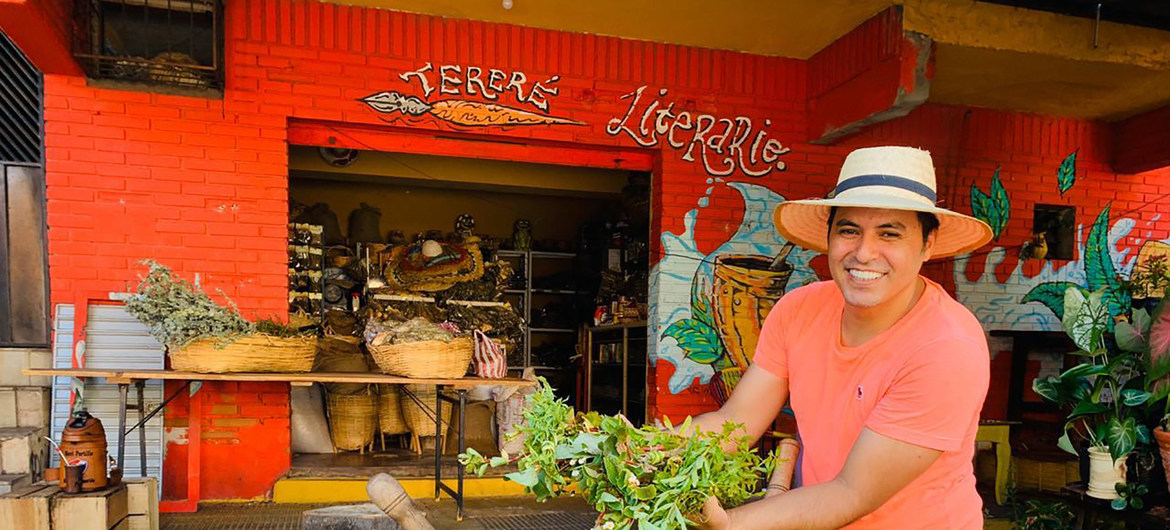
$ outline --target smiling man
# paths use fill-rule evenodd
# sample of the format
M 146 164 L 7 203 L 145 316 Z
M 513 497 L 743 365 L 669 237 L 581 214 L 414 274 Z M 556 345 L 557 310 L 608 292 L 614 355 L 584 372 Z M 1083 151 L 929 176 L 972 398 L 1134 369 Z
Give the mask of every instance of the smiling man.
M 717 429 L 727 421 L 743 423 L 750 436 L 759 437 L 790 398 L 804 449 L 801 487 L 726 512 L 712 499 L 704 509 L 708 528 L 722 530 L 851 528 L 912 529 L 982 529 L 982 510 L 971 465 L 980 409 L 988 387 L 989 355 L 984 333 L 975 317 L 934 282 L 919 275 L 925 261 L 972 251 L 991 240 L 991 228 L 984 222 L 936 206 L 935 173 L 929 152 L 905 147 L 880 147 L 855 150 L 845 160 L 832 198 L 783 202 L 774 214 L 779 232 L 792 243 L 827 254 L 832 279 L 790 291 L 776 304 L 763 326 L 753 363 L 722 409 L 696 418 L 697 429 Z

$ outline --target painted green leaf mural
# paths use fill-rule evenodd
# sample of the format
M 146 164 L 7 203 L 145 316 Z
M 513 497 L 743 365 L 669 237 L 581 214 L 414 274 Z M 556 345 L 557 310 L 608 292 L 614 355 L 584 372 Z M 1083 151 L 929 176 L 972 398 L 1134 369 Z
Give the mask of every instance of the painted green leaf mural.
M 1010 213 L 1010 202 L 999 176 L 1001 168 L 997 166 L 992 181 L 989 194 L 984 192 L 974 185 L 971 188 L 971 199 L 973 216 L 987 223 L 992 229 L 995 238 L 997 239 L 1006 226 Z
M 1038 302 L 1043 304 L 1055 314 L 1057 318 L 1063 320 L 1064 312 L 1064 296 L 1068 288 L 1078 286 L 1071 282 L 1049 282 L 1036 285 L 1022 300 L 1023 303 L 1034 302 Z
M 686 357 L 701 364 L 713 364 L 723 356 L 723 349 L 717 331 L 701 320 L 691 318 L 677 321 L 672 324 L 664 331 L 663 336 L 673 337 L 678 343 L 679 347 L 686 352 Z
M 1104 300 L 1111 316 L 1126 315 L 1131 304 L 1130 295 L 1121 288 L 1121 282 L 1115 270 L 1109 247 L 1108 237 L 1110 205 L 1106 205 L 1097 218 L 1092 227 L 1086 240 L 1084 260 L 1087 283 L 1090 291 L 1105 289 Z M 1112 332 L 1112 322 L 1109 328 Z
M 1076 159 L 1079 150 L 1075 150 L 1063 160 L 1059 168 L 1057 176 L 1059 190 L 1062 195 L 1074 186 L 1076 177 Z

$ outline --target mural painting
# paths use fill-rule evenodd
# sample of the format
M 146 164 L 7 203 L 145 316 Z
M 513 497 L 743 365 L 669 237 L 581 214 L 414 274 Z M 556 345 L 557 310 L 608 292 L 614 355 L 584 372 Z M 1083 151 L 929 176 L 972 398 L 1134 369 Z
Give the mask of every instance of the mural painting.
M 652 270 L 651 321 L 655 323 L 651 362 L 661 359 L 675 366 L 668 390 L 676 395 L 693 386 L 709 384 L 718 402 L 724 400 L 752 359 L 762 322 L 769 310 L 786 292 L 819 279 L 809 264 L 818 254 L 790 245 L 775 229 L 771 213 L 784 197 L 762 186 L 744 182 L 727 183 L 721 178 L 712 178 L 705 193 L 685 216 L 683 233 L 662 233 L 663 257 Z M 998 280 L 994 271 L 1015 245 L 1003 243 L 955 259 L 953 272 L 956 298 L 973 311 L 986 328 L 1047 331 L 1061 330 L 1064 291 L 1073 286 L 1089 291 L 1103 290 L 1111 316 L 1127 314 L 1132 302 L 1123 284 L 1137 265 L 1158 259 L 1170 259 L 1170 241 L 1149 240 L 1152 232 L 1138 233 L 1137 220 L 1123 217 L 1112 220 L 1113 206 L 1105 205 L 1090 224 L 1077 226 L 1077 261 L 1043 261 L 1038 273 L 1029 277 L 1023 273 L 1025 259 L 1044 259 L 1037 249 L 1027 250 L 1005 281 Z M 733 189 L 743 202 L 744 218 L 734 234 L 710 253 L 700 252 L 693 233 L 717 185 Z M 998 241 L 1011 214 L 1011 201 L 997 167 L 987 193 L 972 185 L 972 213 L 992 225 Z M 1073 152 L 1056 169 L 1061 194 L 1075 186 L 1077 152 Z M 983 259 L 982 274 L 969 279 L 968 267 Z M 1151 228 L 1158 220 L 1157 216 L 1145 224 Z M 1136 255 L 1132 255 L 1132 245 L 1140 246 Z M 1034 247 L 1044 240 L 1025 243 Z
M 465 127 L 497 127 L 539 125 L 586 125 L 578 121 L 546 114 L 549 110 L 549 96 L 559 95 L 559 88 L 553 85 L 560 80 L 558 75 L 545 80 L 529 83 L 528 77 L 520 71 L 508 73 L 495 69 L 485 69 L 473 66 L 443 65 L 436 70 L 430 62 L 416 70 L 400 74 L 399 78 L 408 84 L 415 83 L 423 94 L 422 98 L 396 91 L 383 91 L 359 99 L 373 110 L 390 117 L 378 116 L 385 121 L 394 122 L 404 117 L 415 118 L 427 116 L 448 124 Z M 535 111 L 493 103 L 506 93 L 519 104 L 534 107 Z M 433 101 L 428 100 L 435 91 L 442 95 L 457 97 Z M 493 102 L 478 101 L 467 97 L 479 97 Z
M 670 392 L 676 394 L 695 384 L 715 383 L 711 388 L 717 400 L 725 399 L 751 361 L 763 320 L 774 304 L 789 290 L 817 280 L 817 276 L 808 263 L 817 254 L 793 246 L 782 238 L 775 229 L 772 218 L 775 206 L 785 199 L 764 186 L 741 182 L 725 183 L 722 178 L 707 179 L 711 185 L 684 219 L 684 230 L 682 234 L 663 233 L 661 240 L 665 255 L 652 270 L 651 320 L 656 323 L 651 361 L 664 360 L 674 365 L 675 370 L 669 384 Z M 712 252 L 705 254 L 699 250 L 693 234 L 696 224 L 709 202 L 715 186 L 725 186 L 737 192 L 743 202 L 744 218 L 735 233 Z

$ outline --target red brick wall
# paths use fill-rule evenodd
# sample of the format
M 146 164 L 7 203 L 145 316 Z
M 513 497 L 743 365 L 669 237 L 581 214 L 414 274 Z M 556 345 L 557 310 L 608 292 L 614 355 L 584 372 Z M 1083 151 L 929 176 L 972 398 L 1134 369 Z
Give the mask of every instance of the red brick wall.
M 588 123 L 582 127 L 538 127 L 483 131 L 483 135 L 506 135 L 544 144 L 631 145 L 630 140 L 605 134 L 609 119 L 623 115 L 629 103 L 618 98 L 644 85 L 671 90 L 664 99 L 695 112 L 731 118 L 745 114 L 758 123 L 773 119 L 769 134 L 788 145 L 803 132 L 804 65 L 799 61 L 298 1 L 257 0 L 228 2 L 227 81 L 222 100 L 95 88 L 79 77 L 46 76 L 46 129 L 52 295 L 54 304 L 124 290 L 136 275 L 135 261 L 153 257 L 188 277 L 200 272 L 205 287 L 222 290 L 250 316 L 285 315 L 285 255 L 287 183 L 287 128 L 289 118 L 387 126 L 378 116 L 357 99 L 382 90 L 412 91 L 396 75 L 431 62 L 520 70 L 535 80 L 560 75 L 560 96 L 552 97 L 550 113 Z M 203 440 L 201 489 L 205 498 L 263 497 L 288 464 L 287 390 L 248 384 L 208 384 L 204 401 L 221 409 L 203 417 L 202 432 L 216 434 Z M 681 215 L 707 177 L 699 164 L 679 161 L 680 152 L 663 152 L 654 205 L 655 230 L 680 230 Z M 173 440 L 168 446 L 165 498 L 185 497 L 185 448 L 181 440 L 185 408 L 180 402 L 166 412 Z M 261 410 L 238 405 L 242 395 L 276 399 Z M 412 129 L 453 130 L 432 119 L 408 124 Z M 777 184 L 794 177 L 791 173 L 774 173 L 765 181 Z M 726 237 L 727 228 L 711 227 L 710 238 Z M 456 155 L 475 155 L 476 146 L 470 143 Z M 739 214 L 730 207 L 725 212 L 728 227 Z
M 677 109 L 723 117 L 749 116 L 757 128 L 769 118 L 768 134 L 793 150 L 783 157 L 788 169 L 754 180 L 737 173 L 727 179 L 756 182 L 790 197 L 820 196 L 835 179 L 837 167 L 850 146 L 886 142 L 925 146 L 935 151 L 945 197 L 956 197 L 949 204 L 965 212 L 968 181 L 974 177 L 985 190 L 995 163 L 1005 163 L 1005 181 L 1018 209 L 1046 194 L 1063 151 L 1079 146 L 1088 176 L 1065 198 L 1094 213 L 1108 199 L 1131 205 L 1161 189 L 1154 176 L 1115 176 L 1104 171 L 1106 133 L 1092 123 L 975 110 L 964 124 L 962 108 L 930 106 L 833 147 L 806 145 L 807 65 L 801 61 L 292 0 L 239 0 L 227 2 L 227 81 L 222 100 L 96 88 L 77 77 L 46 76 L 46 128 L 50 262 L 54 304 L 124 290 L 136 275 L 136 260 L 157 258 L 187 276 L 201 272 L 205 286 L 225 291 L 249 316 L 285 315 L 288 120 L 321 128 L 362 125 L 415 134 L 399 144 L 404 151 L 450 141 L 421 133 L 436 132 L 465 139 L 507 137 L 546 147 L 640 148 L 629 137 L 606 134 L 608 121 L 625 113 L 630 101 L 620 98 L 646 84 L 648 98 L 664 87 Z M 550 114 L 580 121 L 588 125 L 463 129 L 429 118 L 387 122 L 356 99 L 386 89 L 422 95 L 397 76 L 429 62 L 523 71 L 531 81 L 559 75 L 560 95 L 550 98 Z M 272 385 L 208 384 L 204 389 L 201 489 L 205 498 L 252 498 L 266 495 L 288 465 L 287 388 Z M 654 155 L 653 252 L 661 252 L 657 234 L 683 231 L 682 218 L 709 185 L 701 163 L 681 160 L 682 152 L 659 146 L 642 149 Z M 700 247 L 709 252 L 734 232 L 743 217 L 742 202 L 725 190 L 719 190 L 696 228 Z M 650 398 L 652 413 L 675 417 L 707 411 L 714 405 L 704 387 L 671 394 L 664 389 L 673 367 L 661 362 L 653 375 L 662 389 Z M 184 498 L 186 464 L 182 433 L 185 403 L 170 406 L 166 418 L 172 437 L 165 466 L 165 498 Z M 463 141 L 450 155 L 475 157 L 484 144 Z M 1023 209 L 1008 228 L 1013 238 L 1025 232 Z M 1127 191 L 1135 185 L 1154 187 L 1152 191 Z M 522 106 L 503 95 L 502 104 Z

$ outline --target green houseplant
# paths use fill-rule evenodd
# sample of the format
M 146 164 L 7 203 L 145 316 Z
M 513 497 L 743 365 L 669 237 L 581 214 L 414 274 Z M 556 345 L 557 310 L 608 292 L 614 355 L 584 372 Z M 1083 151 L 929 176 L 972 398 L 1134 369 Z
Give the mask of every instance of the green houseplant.
M 1150 417 L 1154 419 L 1153 436 L 1157 442 L 1168 484 L 1170 484 L 1170 307 L 1163 301 L 1156 306 L 1152 317 L 1143 309 L 1135 309 L 1129 322 L 1118 322 L 1116 328 L 1116 341 L 1119 348 L 1141 356 L 1145 374 L 1145 388 L 1150 396 L 1147 402 Z
M 1044 399 L 1070 410 L 1059 445 L 1068 452 L 1076 454 L 1071 439 L 1072 434 L 1089 442 L 1090 470 L 1090 495 L 1107 499 L 1118 498 L 1114 483 L 1124 483 L 1125 460 L 1140 443 L 1149 444 L 1150 430 L 1140 421 L 1151 394 L 1145 390 L 1144 367 L 1143 359 L 1137 353 L 1110 346 L 1107 334 L 1112 321 L 1101 290 L 1087 295 L 1077 287 L 1071 287 L 1065 293 L 1062 326 L 1079 350 L 1072 353 L 1082 358 L 1082 362 L 1057 376 L 1036 379 L 1033 383 L 1033 390 Z

